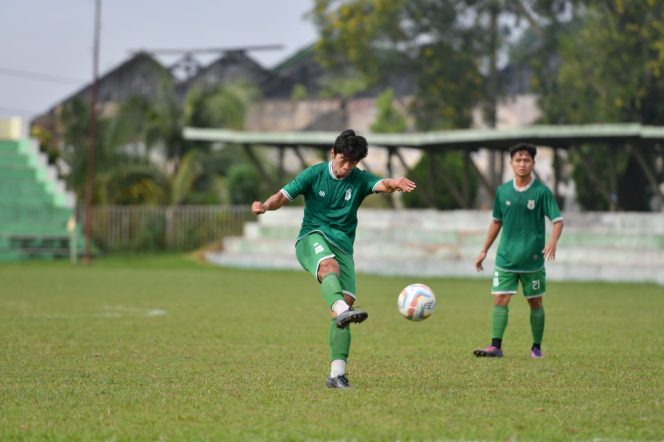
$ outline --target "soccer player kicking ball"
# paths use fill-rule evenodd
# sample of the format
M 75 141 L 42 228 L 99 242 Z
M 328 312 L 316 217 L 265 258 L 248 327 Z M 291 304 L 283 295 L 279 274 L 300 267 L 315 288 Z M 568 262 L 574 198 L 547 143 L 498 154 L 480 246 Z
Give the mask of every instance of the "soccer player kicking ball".
M 545 318 L 542 297 L 546 291 L 545 260 L 554 260 L 558 241 L 563 230 L 563 219 L 552 193 L 544 184 L 534 178 L 532 173 L 535 162 L 536 149 L 534 145 L 522 143 L 509 148 L 510 161 L 514 174 L 514 179 L 499 186 L 495 196 L 492 218 L 484 245 L 475 262 L 476 271 L 483 270 L 482 262 L 486 257 L 488 251 L 502 228 L 502 234 L 497 253 L 491 294 L 495 297 L 492 318 L 492 345 L 473 351 L 477 357 L 503 357 L 502 340 L 508 321 L 508 305 L 511 298 L 517 291 L 517 283 L 521 283 L 523 292 L 530 306 L 530 319 L 533 341 L 530 357 L 538 359 L 543 357 L 541 345 L 544 330 Z M 553 222 L 553 232 L 550 240 L 545 246 L 545 216 Z
M 349 324 L 363 322 L 368 316 L 368 312 L 351 309 L 356 297 L 356 287 L 353 254 L 353 247 L 357 225 L 357 212 L 364 198 L 373 193 L 401 191 L 409 192 L 415 189 L 415 183 L 405 177 L 381 179 L 365 171 L 356 168 L 358 162 L 368 155 L 367 140 L 352 130 L 346 130 L 338 136 L 330 152 L 331 161 L 312 166 L 301 172 L 294 180 L 263 202 L 255 201 L 252 206 L 252 211 L 256 215 L 280 208 L 287 202 L 303 194 L 305 201 L 304 216 L 296 244 L 296 256 L 303 268 L 314 276 L 320 284 L 322 295 L 333 316 L 329 331 L 329 343 L 331 363 L 331 373 L 326 385 L 331 388 L 351 388 L 345 373 L 351 343 L 351 335 Z

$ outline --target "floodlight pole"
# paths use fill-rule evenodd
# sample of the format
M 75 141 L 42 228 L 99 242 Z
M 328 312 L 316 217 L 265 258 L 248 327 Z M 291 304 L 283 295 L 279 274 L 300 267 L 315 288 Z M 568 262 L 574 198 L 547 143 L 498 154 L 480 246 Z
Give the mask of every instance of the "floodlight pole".
M 95 157 L 97 133 L 97 118 L 96 114 L 97 100 L 98 67 L 99 53 L 100 27 L 101 5 L 101 0 L 95 0 L 94 42 L 93 47 L 93 80 L 91 90 L 90 125 L 90 137 L 88 147 L 86 187 L 85 202 L 85 224 L 84 228 L 85 238 L 84 261 L 87 265 L 91 263 L 92 219 L 92 205 L 94 189 L 95 163 Z

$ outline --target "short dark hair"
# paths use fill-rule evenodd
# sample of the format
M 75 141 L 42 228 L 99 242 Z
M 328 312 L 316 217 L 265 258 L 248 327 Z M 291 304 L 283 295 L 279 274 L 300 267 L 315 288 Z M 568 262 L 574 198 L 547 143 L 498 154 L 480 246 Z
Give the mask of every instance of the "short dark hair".
M 517 152 L 521 151 L 525 151 L 534 159 L 536 155 L 537 151 L 537 149 L 535 145 L 527 143 L 520 143 L 513 146 L 509 149 L 510 157 L 511 159 Z
M 368 145 L 366 140 L 363 136 L 357 135 L 355 131 L 351 129 L 346 129 L 336 139 L 333 148 L 334 154 L 342 154 L 345 159 L 358 162 L 367 156 L 368 152 Z

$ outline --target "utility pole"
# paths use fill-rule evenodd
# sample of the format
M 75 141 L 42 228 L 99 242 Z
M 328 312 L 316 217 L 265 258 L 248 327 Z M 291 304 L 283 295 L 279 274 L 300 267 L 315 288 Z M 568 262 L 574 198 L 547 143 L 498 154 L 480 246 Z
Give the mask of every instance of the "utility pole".
M 86 185 L 85 206 L 85 224 L 84 228 L 85 238 L 84 263 L 91 264 L 92 219 L 92 205 L 94 190 L 95 164 L 95 157 L 97 133 L 97 117 L 96 113 L 97 103 L 98 73 L 99 50 L 100 30 L 101 4 L 101 0 L 95 0 L 94 38 L 93 51 L 93 80 L 91 90 L 90 125 L 90 136 L 88 148 Z

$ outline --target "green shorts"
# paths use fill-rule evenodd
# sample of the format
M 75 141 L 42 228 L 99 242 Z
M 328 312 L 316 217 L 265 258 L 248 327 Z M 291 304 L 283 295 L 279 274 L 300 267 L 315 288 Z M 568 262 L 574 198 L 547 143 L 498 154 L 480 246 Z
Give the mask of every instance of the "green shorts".
M 491 292 L 494 295 L 499 295 L 508 294 L 512 295 L 517 293 L 517 285 L 520 280 L 525 298 L 532 298 L 539 297 L 545 294 L 546 290 L 546 278 L 545 267 L 534 272 L 521 273 L 505 271 L 498 268 L 494 269 L 492 289 Z
M 324 259 L 333 258 L 337 261 L 340 269 L 340 282 L 343 293 L 348 295 L 355 299 L 356 287 L 354 264 L 353 258 L 326 240 L 324 236 L 318 233 L 312 233 L 301 238 L 296 245 L 296 255 L 299 262 L 304 269 L 311 274 L 318 280 L 317 276 L 319 265 Z

